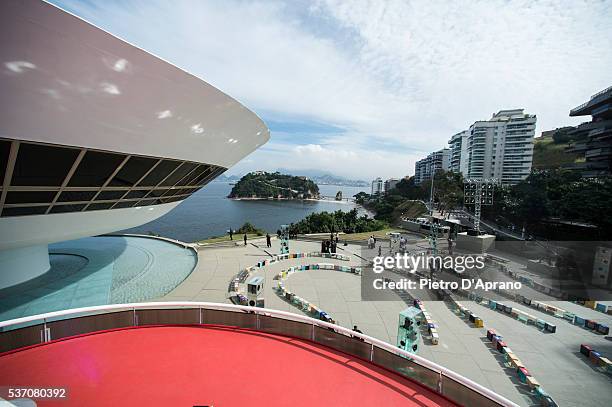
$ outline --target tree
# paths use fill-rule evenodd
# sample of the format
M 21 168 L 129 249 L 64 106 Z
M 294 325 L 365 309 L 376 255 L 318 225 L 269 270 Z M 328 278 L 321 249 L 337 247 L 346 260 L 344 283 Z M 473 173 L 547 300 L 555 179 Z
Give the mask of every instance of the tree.
M 257 228 L 249 222 L 245 222 L 236 232 L 238 234 L 256 234 L 259 236 L 263 235 L 266 232 L 262 230 L 258 228 Z
M 416 185 L 414 177 L 409 177 L 401 180 L 396 184 L 395 188 L 390 191 L 390 195 L 399 195 L 405 198 L 414 200 L 417 199 L 424 199 L 429 196 L 429 190 L 423 185 Z
M 364 192 L 360 192 L 354 195 L 355 201 L 358 204 L 363 205 L 370 197 L 370 195 Z
M 380 230 L 388 226 L 385 222 L 372 219 L 366 215 L 359 217 L 356 208 L 348 212 L 344 212 L 339 210 L 331 213 L 326 211 L 318 213 L 311 214 L 294 225 L 295 233 L 307 234 L 308 233 L 323 233 L 342 232 L 349 233 L 364 232 Z
M 567 143 L 578 140 L 586 138 L 587 132 L 572 132 L 575 128 L 570 126 L 568 127 L 564 127 L 556 129 L 552 135 L 552 138 L 555 144 L 560 144 Z
M 525 226 L 527 231 L 531 233 L 537 232 L 547 238 L 556 238 L 547 229 L 542 222 L 553 218 L 562 220 L 587 223 L 597 226 L 599 237 L 610 237 L 612 233 L 612 219 L 609 215 L 609 211 L 612 201 L 612 179 L 608 177 L 602 178 L 582 178 L 578 172 L 564 169 L 549 169 L 545 170 L 533 170 L 526 179 L 513 186 L 503 186 L 497 188 L 493 207 L 483 207 L 483 216 L 496 219 L 501 217 L 520 227 Z
M 449 171 L 437 171 L 434 177 L 434 201 L 439 204 L 439 208 L 443 213 L 449 210 L 454 209 L 462 205 L 464 199 L 463 194 L 464 181 L 461 173 Z
M 317 197 L 319 194 L 318 186 L 312 181 L 304 177 L 281 174 L 277 172 L 273 173 L 261 172 L 252 172 L 242 177 L 233 187 L 228 197 L 232 198 L 249 197 L 254 196 L 264 198 L 280 196 L 284 198 L 289 198 L 293 199 L 303 197 L 301 198 Z

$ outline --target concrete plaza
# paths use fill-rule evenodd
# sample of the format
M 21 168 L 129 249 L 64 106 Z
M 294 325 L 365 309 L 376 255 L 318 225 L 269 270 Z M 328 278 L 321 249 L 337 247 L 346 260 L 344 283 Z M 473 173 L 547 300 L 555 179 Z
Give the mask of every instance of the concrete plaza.
M 447 302 L 437 300 L 435 293 L 425 290 L 415 290 L 397 294 L 390 291 L 384 301 L 361 301 L 361 277 L 348 273 L 325 270 L 311 270 L 293 274 L 285 280 L 286 288 L 327 312 L 341 325 L 350 328 L 356 325 L 364 333 L 393 344 L 396 343 L 399 312 L 409 306 L 412 298 L 421 299 L 438 326 L 439 344 L 434 346 L 426 337 L 418 350 L 420 355 L 455 371 L 491 389 L 523 406 L 538 405 L 527 386 L 519 381 L 514 371 L 506 366 L 502 355 L 492 348 L 486 337 L 486 329 L 493 328 L 497 330 L 531 373 L 560 406 L 573 405 L 594 406 L 607 405 L 612 398 L 612 384 L 609 376 L 597 370 L 579 351 L 580 342 L 588 344 L 606 355 L 612 355 L 612 343 L 605 337 L 519 304 L 513 304 L 541 318 L 557 323 L 557 333 L 548 334 L 486 307 L 459 297 L 460 302 L 482 317 L 486 328 L 475 328 L 454 312 Z M 228 302 L 228 284 L 239 271 L 279 252 L 279 243 L 274 239 L 271 248 L 266 248 L 265 240 L 251 241 L 246 247 L 242 243 L 229 247 L 203 247 L 198 252 L 198 264 L 192 273 L 175 289 L 159 300 L 174 300 Z M 273 279 L 280 271 L 299 264 L 328 263 L 361 266 L 362 257 L 368 259 L 377 254 L 377 249 L 369 250 L 358 244 L 350 244 L 346 246 L 339 245 L 337 252 L 351 256 L 350 262 L 310 257 L 286 260 L 258 269 L 253 275 L 265 276 L 265 307 L 298 313 L 304 313 L 277 295 L 273 289 L 277 285 Z M 560 307 L 612 325 L 612 317 L 568 302 L 553 302 Z M 320 243 L 316 241 L 290 240 L 291 252 L 320 251 Z M 427 241 L 417 236 L 409 236 L 409 251 L 427 248 Z M 384 254 L 388 254 L 388 242 L 381 242 Z M 392 273 L 387 276 L 394 280 L 402 277 Z

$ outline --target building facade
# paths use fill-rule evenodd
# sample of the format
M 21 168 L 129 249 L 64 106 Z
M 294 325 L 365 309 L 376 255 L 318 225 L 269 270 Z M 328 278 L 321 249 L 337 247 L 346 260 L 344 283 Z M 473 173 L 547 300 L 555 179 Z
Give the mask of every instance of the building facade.
M 573 164 L 571 167 L 580 171 L 584 177 L 589 177 L 608 176 L 612 175 L 612 86 L 599 92 L 591 97 L 590 100 L 571 110 L 569 115 L 573 117 L 582 116 L 591 116 L 591 121 L 577 126 L 571 131 L 575 137 L 581 140 L 573 143 L 566 151 L 577 153 L 585 156 L 582 162 Z
M 478 179 L 496 179 L 503 184 L 515 184 L 526 178 L 531 171 L 536 120 L 536 116 L 524 113 L 524 109 L 515 109 L 511 110 L 502 110 L 494 114 L 489 121 L 476 121 L 468 130 L 466 151 L 467 159 L 467 178 Z M 462 155 L 460 161 L 464 160 Z
M 389 179 L 387 179 L 384 183 L 384 192 L 387 193 L 392 189 L 398 184 L 400 180 L 399 179 L 391 178 Z
M 464 130 L 452 136 L 449 142 L 450 157 L 449 164 L 449 170 L 455 172 L 460 173 L 467 177 L 468 171 L 468 158 L 467 154 L 468 138 L 468 131 Z
M 433 174 L 440 170 L 449 171 L 450 153 L 450 149 L 446 148 L 430 154 L 425 158 L 416 162 L 415 165 L 415 183 L 419 184 L 428 179 L 430 179 Z
M 379 177 L 372 181 L 371 186 L 371 195 L 375 195 L 382 194 L 384 191 L 384 184 L 383 179 Z

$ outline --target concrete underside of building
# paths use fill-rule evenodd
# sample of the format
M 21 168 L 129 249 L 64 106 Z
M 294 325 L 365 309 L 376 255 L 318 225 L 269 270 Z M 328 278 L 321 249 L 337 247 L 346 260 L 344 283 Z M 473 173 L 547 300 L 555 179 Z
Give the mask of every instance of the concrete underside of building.
M 0 289 L 23 283 L 47 273 L 54 260 L 48 257 L 47 245 L 127 229 L 147 223 L 163 215 L 269 140 L 269 130 L 258 116 L 236 100 L 196 76 L 118 38 L 48 2 L 37 0 L 8 0 L 0 2 L 0 57 L 3 67 L 0 77 L 0 236 Z

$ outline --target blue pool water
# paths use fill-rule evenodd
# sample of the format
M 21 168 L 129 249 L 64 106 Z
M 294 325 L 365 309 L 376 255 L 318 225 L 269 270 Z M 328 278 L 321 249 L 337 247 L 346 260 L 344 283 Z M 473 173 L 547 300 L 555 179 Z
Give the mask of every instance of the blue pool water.
M 10 319 L 71 308 L 119 303 L 144 301 L 161 297 L 171 291 L 189 275 L 197 263 L 197 256 L 194 251 L 166 241 L 149 238 L 113 236 L 93 237 L 58 243 L 50 245 L 52 270 L 39 277 L 19 285 L 0 290 L 0 320 Z

